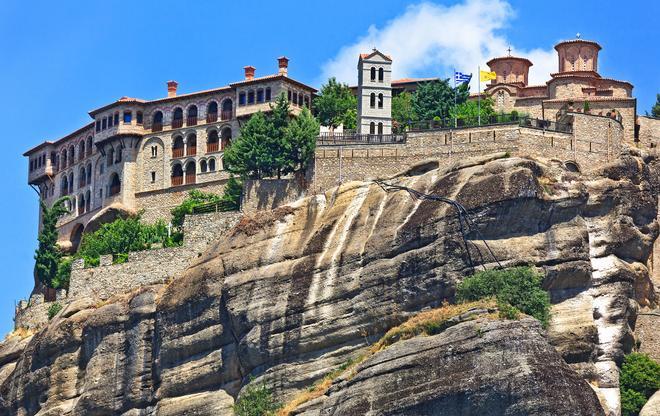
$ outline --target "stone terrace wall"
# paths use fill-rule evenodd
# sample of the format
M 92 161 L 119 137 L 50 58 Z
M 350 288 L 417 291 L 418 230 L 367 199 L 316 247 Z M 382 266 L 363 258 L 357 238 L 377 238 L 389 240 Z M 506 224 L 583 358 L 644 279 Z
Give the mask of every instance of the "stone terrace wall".
M 657 149 L 660 144 L 660 118 L 656 118 L 647 116 L 639 116 L 637 120 L 639 127 L 639 147 L 646 149 Z
M 57 295 L 57 302 L 64 303 L 81 298 L 104 300 L 114 295 L 126 292 L 141 286 L 165 282 L 185 270 L 204 250 L 208 244 L 220 238 L 241 219 L 242 212 L 219 212 L 217 213 L 199 214 L 186 217 L 184 225 L 185 237 L 184 244 L 178 247 L 155 249 L 129 253 L 128 262 L 121 264 L 112 264 L 112 256 L 102 256 L 98 267 L 84 269 L 83 260 L 77 260 L 72 267 L 69 290 L 66 294 L 61 290 Z M 54 302 L 43 302 L 43 294 L 33 294 L 29 302 L 21 301 L 16 310 L 15 327 L 37 329 L 47 323 L 47 310 Z
M 308 182 L 303 179 L 290 178 L 286 179 L 277 179 L 247 180 L 244 182 L 241 209 L 244 212 L 252 212 L 262 210 L 268 210 L 292 202 L 305 196 L 306 195 Z

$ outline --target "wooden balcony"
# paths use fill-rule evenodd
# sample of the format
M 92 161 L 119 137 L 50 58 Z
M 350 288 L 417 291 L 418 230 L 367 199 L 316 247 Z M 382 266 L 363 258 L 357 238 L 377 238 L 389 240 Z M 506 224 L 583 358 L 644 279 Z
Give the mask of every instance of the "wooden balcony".
M 234 113 L 230 110 L 225 110 L 221 112 L 221 120 L 226 121 L 226 120 L 230 120 L 232 117 L 232 113 Z
M 208 113 L 206 118 L 206 122 L 209 123 L 216 122 L 218 119 L 218 113 L 216 112 L 214 113 Z
M 197 154 L 197 150 L 196 146 L 188 146 L 187 148 L 186 155 L 189 156 L 194 156 Z
M 151 127 L 152 132 L 159 132 L 163 130 L 163 124 L 161 123 L 155 123 L 153 124 L 152 125 L 152 129 Z
M 173 119 L 171 125 L 173 129 L 182 127 L 183 125 L 183 119 Z
M 172 151 L 172 157 L 175 158 L 179 158 L 184 156 L 184 148 L 182 147 L 180 148 L 173 148 Z
M 183 185 L 183 176 L 172 176 L 171 179 L 172 186 L 178 186 Z
M 218 152 L 219 150 L 219 143 L 217 142 L 213 142 L 215 143 L 207 143 L 207 153 Z
M 192 116 L 194 117 L 188 117 L 186 121 L 186 125 L 189 126 L 193 126 L 197 125 L 197 116 Z
M 196 182 L 196 174 L 192 173 L 194 174 L 186 174 L 185 177 L 185 183 L 188 184 L 195 184 Z

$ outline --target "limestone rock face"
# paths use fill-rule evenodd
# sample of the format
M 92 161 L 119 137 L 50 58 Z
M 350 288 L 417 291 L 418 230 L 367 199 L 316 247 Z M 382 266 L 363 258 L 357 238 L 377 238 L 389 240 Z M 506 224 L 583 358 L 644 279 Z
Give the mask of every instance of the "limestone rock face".
M 299 415 L 305 416 L 330 415 L 466 415 L 471 414 L 487 416 L 504 415 L 602 415 L 603 411 L 593 390 L 563 361 L 561 357 L 547 342 L 536 320 L 528 318 L 521 321 L 496 321 L 484 319 L 459 324 L 437 335 L 416 338 L 398 343 L 360 364 L 354 377 L 340 380 L 333 385 L 326 395 Z
M 413 200 L 405 192 L 387 193 L 374 183 L 351 182 L 327 193 L 300 200 L 291 205 L 244 217 L 228 236 L 214 244 L 187 271 L 167 285 L 148 286 L 101 303 L 90 300 L 71 302 L 40 332 L 20 344 L 0 345 L 0 415 L 110 415 L 231 414 L 231 406 L 252 375 L 272 386 L 278 401 L 285 401 L 365 349 L 388 330 L 418 312 L 453 300 L 456 284 L 476 267 L 498 265 L 475 233 L 467 234 L 469 253 L 465 247 L 455 210 L 445 203 Z M 356 379 L 335 385 L 318 411 L 341 414 L 344 405 L 359 409 L 366 403 L 395 403 L 395 386 L 376 384 L 381 370 L 408 381 L 415 396 L 401 401 L 400 406 L 424 414 L 426 407 L 449 402 L 458 409 L 471 403 L 490 403 L 499 393 L 510 414 L 522 414 L 529 409 L 564 409 L 564 399 L 587 414 L 600 414 L 582 380 L 590 382 L 607 414 L 616 414 L 619 405 L 617 365 L 634 344 L 633 330 L 639 302 L 656 302 L 652 290 L 637 294 L 636 287 L 648 287 L 648 258 L 658 233 L 655 185 L 650 180 L 656 175 L 641 158 L 625 155 L 611 165 L 583 176 L 563 169 L 562 164 L 518 158 L 473 160 L 446 171 L 427 165 L 398 175 L 394 182 L 462 202 L 501 265 L 533 264 L 546 275 L 544 283 L 551 293 L 554 313 L 547 336 L 529 321 L 489 323 L 493 330 L 482 340 L 472 340 L 485 354 L 462 353 L 454 364 L 446 348 L 461 352 L 461 336 L 467 336 L 469 324 L 436 336 L 396 345 L 368 360 Z M 426 358 L 436 361 L 426 369 L 435 376 L 432 382 L 417 369 L 404 366 Z M 519 334 L 513 355 L 507 342 L 508 331 Z M 471 366 L 482 368 L 484 372 L 450 375 Z M 491 394 L 479 389 L 479 379 L 492 388 Z M 499 384 L 511 372 L 508 391 Z M 534 389 L 548 393 L 532 398 Z M 441 390 L 445 383 L 454 390 Z

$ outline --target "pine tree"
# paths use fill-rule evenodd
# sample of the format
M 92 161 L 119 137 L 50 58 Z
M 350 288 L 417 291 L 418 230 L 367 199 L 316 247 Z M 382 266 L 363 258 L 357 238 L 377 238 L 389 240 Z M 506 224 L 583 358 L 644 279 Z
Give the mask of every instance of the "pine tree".
M 64 203 L 70 199 L 67 197 L 62 197 L 55 201 L 50 209 L 41 199 L 40 204 L 42 215 L 42 228 L 38 238 L 39 244 L 35 254 L 35 272 L 39 281 L 47 287 L 53 287 L 57 286 L 56 279 L 59 264 L 62 258 L 62 254 L 57 245 L 58 234 L 56 226 L 58 219 L 69 212 Z
M 271 130 L 268 142 L 268 147 L 273 161 L 272 172 L 277 174 L 277 177 L 280 178 L 282 173 L 286 171 L 288 167 L 287 155 L 291 152 L 285 138 L 286 130 L 290 122 L 290 115 L 289 102 L 283 93 L 276 100 L 275 106 L 271 106 L 272 111 L 268 118 Z
M 450 115 L 450 111 L 454 107 L 454 103 L 461 104 L 466 101 L 469 95 L 469 88 L 467 84 L 463 84 L 453 89 L 449 84 L 449 79 L 424 83 L 420 83 L 413 97 L 412 103 L 414 112 L 416 113 L 420 120 L 432 120 L 437 117 L 444 119 L 448 119 Z
M 651 115 L 654 117 L 660 118 L 660 94 L 657 94 L 656 101 L 656 102 L 652 108 L 651 111 Z
M 243 177 L 248 177 L 254 179 L 259 179 L 272 175 L 274 163 L 272 154 L 269 146 L 273 128 L 263 113 L 259 112 L 251 116 L 247 123 L 242 128 L 239 137 L 231 144 L 224 154 L 223 160 L 227 168 L 230 172 Z
M 316 140 L 319 134 L 319 124 L 308 109 L 304 108 L 298 117 L 292 120 L 286 130 L 285 139 L 289 152 L 287 159 L 288 164 L 286 168 L 286 173 L 305 170 L 314 155 Z

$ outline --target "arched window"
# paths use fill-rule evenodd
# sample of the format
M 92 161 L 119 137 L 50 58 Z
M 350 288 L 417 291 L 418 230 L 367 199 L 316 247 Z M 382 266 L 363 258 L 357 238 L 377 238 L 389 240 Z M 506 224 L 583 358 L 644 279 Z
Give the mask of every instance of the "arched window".
M 378 71 L 378 81 L 383 82 L 384 78 L 384 70 L 381 66 Z
M 107 166 L 111 166 L 114 162 L 114 148 L 110 148 L 107 153 Z
M 233 108 L 233 103 L 231 99 L 225 99 L 222 103 L 222 110 L 221 119 L 224 120 L 230 120 L 232 117 Z
M 218 105 L 216 101 L 212 101 L 208 104 L 207 109 L 207 122 L 213 122 L 217 121 L 218 117 Z
M 383 124 L 384 123 L 380 122 L 378 124 L 378 134 L 379 136 L 383 134 Z
M 90 162 L 87 166 L 86 171 L 86 181 L 88 185 L 91 185 L 92 171 L 92 165 Z
M 196 105 L 193 105 L 188 108 L 187 120 L 186 122 L 187 126 L 193 126 L 197 124 L 197 122 L 198 110 Z
M 91 192 L 88 190 L 86 193 L 85 199 L 86 201 L 85 211 L 88 212 L 91 210 Z
M 208 166 L 209 171 L 212 172 L 216 170 L 216 163 L 214 158 L 210 158 L 212 159 L 209 159 Z
M 79 188 L 82 188 L 86 186 L 86 172 L 84 167 L 81 167 L 79 171 Z
M 60 195 L 61 196 L 66 196 L 68 193 L 68 179 L 66 175 L 64 175 L 61 180 Z
M 172 150 L 172 157 L 176 158 L 181 157 L 183 157 L 184 153 L 184 143 L 183 138 L 182 136 L 178 136 L 174 138 L 174 140 Z
M 195 162 L 191 161 L 186 165 L 185 174 L 185 183 L 188 184 L 192 184 L 196 183 L 196 166 Z
M 376 123 L 372 122 L 370 124 L 370 134 L 375 134 L 375 124 Z
M 378 108 L 383 108 L 383 95 L 384 94 L 380 93 L 378 95 Z
M 87 154 L 88 156 L 92 154 L 93 148 L 92 150 L 93 145 L 93 141 L 92 136 L 89 136 L 87 139 Z
M 66 149 L 63 149 L 61 153 L 60 161 L 61 163 L 61 169 L 65 169 L 67 166 L 68 159 L 67 157 L 67 153 Z
M 83 160 L 84 159 L 86 155 L 85 142 L 86 141 L 82 140 L 79 145 L 79 160 Z
M 203 161 L 200 161 L 200 172 L 202 173 L 206 173 L 207 171 L 207 162 L 205 160 L 201 160 Z
M 117 173 L 113 173 L 110 178 L 109 185 L 109 191 L 108 195 L 111 196 L 118 194 L 121 190 L 121 183 L 119 177 Z
M 376 79 L 376 69 L 375 67 L 371 67 L 370 72 L 370 77 L 371 81 L 375 81 Z
M 176 163 L 178 164 L 173 165 L 172 169 L 171 180 L 172 186 L 176 186 L 184 184 L 183 183 L 183 171 L 182 167 L 180 163 Z
M 68 192 L 69 194 L 73 193 L 74 189 L 74 175 L 72 171 L 69 175 L 68 182 L 69 187 Z
M 375 107 L 376 96 L 375 93 L 371 93 L 370 96 L 370 107 L 373 108 Z
M 188 156 L 192 156 L 196 155 L 197 146 L 196 139 L 196 135 L 193 133 L 187 136 L 187 143 L 186 150 L 187 148 L 186 155 Z
M 69 148 L 69 158 L 70 164 L 74 164 L 75 162 L 75 149 L 73 145 L 72 144 Z
M 152 131 L 161 131 L 163 126 L 163 113 L 160 111 L 156 111 L 153 116 L 152 125 Z
M 78 215 L 81 215 L 85 213 L 85 209 L 86 205 L 85 202 L 85 198 L 84 194 L 80 194 L 78 198 L 79 203 L 78 204 Z
M 210 131 L 207 137 L 207 153 L 216 152 L 219 150 L 219 138 L 217 130 L 214 130 Z
M 172 128 L 178 128 L 182 127 L 183 123 L 183 110 L 179 107 L 178 107 L 174 110 L 173 114 L 172 123 Z
M 226 127 L 222 130 L 221 135 L 221 150 L 223 150 L 229 146 L 231 142 L 232 137 L 232 133 L 231 128 L 227 127 Z

